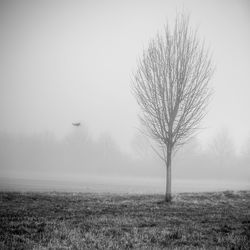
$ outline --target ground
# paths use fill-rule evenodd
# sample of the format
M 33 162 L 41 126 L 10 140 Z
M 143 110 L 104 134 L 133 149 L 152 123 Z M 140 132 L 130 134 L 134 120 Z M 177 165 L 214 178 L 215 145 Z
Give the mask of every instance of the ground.
M 216 193 L 186 193 L 174 195 L 172 204 L 163 202 L 164 197 L 160 195 L 124 195 L 102 194 L 66 193 L 22 193 L 4 192 L 0 193 L 0 249 L 124 249 L 134 248 L 139 249 L 216 249 L 250 249 L 250 191 L 234 192 L 228 191 Z

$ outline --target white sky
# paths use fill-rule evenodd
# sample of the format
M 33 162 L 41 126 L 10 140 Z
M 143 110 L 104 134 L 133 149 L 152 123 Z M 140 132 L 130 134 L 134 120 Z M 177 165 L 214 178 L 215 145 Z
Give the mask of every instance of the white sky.
M 192 24 L 194 28 L 198 27 L 200 38 L 204 39 L 213 52 L 216 71 L 212 81 L 214 96 L 207 116 L 203 123 L 204 130 L 199 135 L 205 142 L 221 128 L 226 128 L 239 146 L 250 133 L 250 2 L 246 0 L 196 1 L 135 1 L 120 1 L 116 0 L 101 1 L 6 1 L 0 1 L 0 131 L 31 134 L 46 131 L 51 131 L 61 138 L 73 129 L 71 122 L 80 121 L 86 124 L 92 134 L 97 136 L 103 132 L 109 132 L 123 149 L 127 149 L 139 124 L 137 118 L 138 108 L 130 90 L 132 72 L 135 68 L 137 58 L 141 55 L 143 48 L 147 46 L 149 39 L 154 37 L 157 31 L 162 29 L 167 20 L 173 23 L 176 13 L 184 11 L 190 14 Z

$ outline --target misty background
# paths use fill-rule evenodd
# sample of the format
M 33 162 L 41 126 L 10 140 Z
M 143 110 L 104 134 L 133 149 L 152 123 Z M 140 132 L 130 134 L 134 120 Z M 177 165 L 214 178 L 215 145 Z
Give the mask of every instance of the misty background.
M 210 1 L 113 1 L 86 1 L 11 1 L 0 1 L 0 184 L 0 188 L 26 187 L 55 189 L 59 187 L 66 190 L 102 190 L 109 185 L 110 190 L 141 190 L 163 192 L 165 188 L 165 166 L 152 150 L 147 138 L 139 133 L 138 107 L 131 93 L 131 76 L 136 67 L 137 60 L 150 41 L 168 20 L 171 25 L 178 11 L 184 11 L 190 14 L 192 28 L 198 28 L 199 37 L 204 40 L 213 53 L 213 58 L 216 68 L 212 83 L 214 94 L 200 132 L 188 145 L 178 151 L 173 160 L 173 191 L 195 191 L 227 189 L 245 189 L 250 187 L 250 77 L 249 73 L 250 57 L 250 5 L 248 0 Z M 73 127 L 71 122 L 81 122 L 81 127 Z

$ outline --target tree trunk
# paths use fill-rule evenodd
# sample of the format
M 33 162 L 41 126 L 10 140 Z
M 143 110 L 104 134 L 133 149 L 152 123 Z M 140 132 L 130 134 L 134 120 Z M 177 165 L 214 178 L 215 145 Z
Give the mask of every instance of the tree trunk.
M 166 189 L 165 200 L 166 202 L 170 202 L 172 197 L 171 196 L 171 163 L 172 153 L 172 149 L 170 148 L 171 149 L 167 149 L 167 153 L 166 170 Z

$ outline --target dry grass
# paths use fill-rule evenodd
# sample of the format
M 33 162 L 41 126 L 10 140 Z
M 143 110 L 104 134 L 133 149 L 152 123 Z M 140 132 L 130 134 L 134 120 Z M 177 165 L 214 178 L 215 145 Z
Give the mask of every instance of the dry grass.
M 250 249 L 250 192 L 228 192 L 195 194 L 195 193 L 175 195 L 173 202 L 169 204 L 162 202 L 164 196 L 156 195 L 129 195 L 52 193 L 0 193 L 0 249 L 123 249 L 133 248 L 138 249 L 188 249 L 192 248 L 203 249 Z

